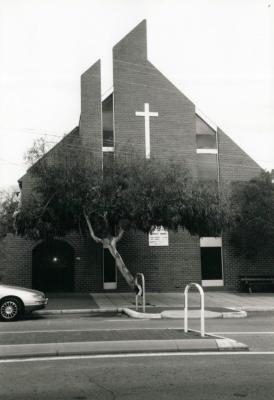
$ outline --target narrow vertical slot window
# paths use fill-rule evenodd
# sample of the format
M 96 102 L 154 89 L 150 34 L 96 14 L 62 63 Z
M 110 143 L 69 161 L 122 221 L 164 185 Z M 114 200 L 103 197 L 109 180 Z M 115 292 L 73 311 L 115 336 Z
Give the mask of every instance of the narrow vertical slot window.
M 103 131 L 103 148 L 113 148 L 114 146 L 114 142 L 113 121 L 113 94 L 110 94 L 102 103 L 102 109 Z

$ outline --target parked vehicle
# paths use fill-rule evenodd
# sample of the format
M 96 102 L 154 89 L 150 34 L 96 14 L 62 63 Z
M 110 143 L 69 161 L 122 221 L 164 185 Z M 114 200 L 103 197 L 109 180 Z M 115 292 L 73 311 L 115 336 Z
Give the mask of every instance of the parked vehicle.
M 0 319 L 4 321 L 13 321 L 18 319 L 22 315 L 37 310 L 45 308 L 48 301 L 43 292 L 38 291 L 30 289 L 0 284 Z

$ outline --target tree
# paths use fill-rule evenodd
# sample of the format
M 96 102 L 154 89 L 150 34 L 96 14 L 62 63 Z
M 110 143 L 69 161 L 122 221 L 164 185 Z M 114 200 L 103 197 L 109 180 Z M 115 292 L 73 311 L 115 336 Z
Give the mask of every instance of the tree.
M 41 158 L 46 154 L 49 149 L 49 146 L 44 137 L 40 137 L 40 138 L 34 140 L 32 146 L 28 149 L 24 155 L 24 160 L 28 166 L 32 166 L 34 164 Z
M 147 233 L 157 226 L 161 226 L 176 231 L 180 227 L 187 230 L 193 235 L 210 233 L 212 235 L 219 233 L 225 221 L 225 214 L 220 204 L 220 199 L 216 190 L 208 186 L 203 185 L 192 179 L 186 167 L 182 165 L 182 161 L 165 161 L 153 158 L 148 160 L 134 154 L 128 155 L 121 155 L 117 158 L 104 163 L 104 170 L 102 174 L 102 163 L 87 150 L 71 146 L 69 151 L 60 147 L 48 157 L 44 157 L 29 170 L 35 180 L 35 187 L 31 199 L 23 205 L 16 222 L 19 234 L 29 236 L 36 239 L 65 235 L 68 231 L 77 230 L 83 234 L 88 233 L 95 242 L 107 248 L 115 260 L 117 267 L 124 277 L 131 288 L 135 287 L 134 278 L 125 265 L 123 260 L 117 249 L 117 244 L 122 238 L 125 231 L 131 229 L 137 229 Z
M 274 254 L 274 186 L 271 178 L 271 174 L 267 172 L 262 172 L 259 177 L 254 178 L 247 182 L 235 183 L 232 191 L 231 202 L 231 240 L 235 248 L 248 258 L 251 259 L 263 252 L 269 252 Z
M 8 190 L 0 190 L 0 221 L 2 234 L 8 232 L 13 232 L 14 230 L 14 214 L 17 210 L 19 205 L 19 193 L 13 188 L 12 188 Z

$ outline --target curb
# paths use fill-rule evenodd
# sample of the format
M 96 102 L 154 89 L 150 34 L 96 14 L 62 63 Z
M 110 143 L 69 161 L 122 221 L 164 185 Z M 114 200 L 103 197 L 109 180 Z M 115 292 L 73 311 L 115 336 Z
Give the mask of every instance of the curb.
M 248 346 L 243 343 L 235 341 L 235 340 L 227 338 L 219 338 L 221 339 L 216 339 L 216 341 L 219 351 L 247 351 L 249 350 Z
M 175 311 L 173 315 L 172 312 L 174 311 L 164 311 L 160 313 L 146 313 L 138 312 L 128 308 L 124 308 L 123 307 L 122 312 L 129 316 L 129 317 L 137 319 L 183 319 L 184 315 L 180 316 L 180 311 Z M 222 313 L 216 312 L 210 316 L 204 318 L 208 319 L 227 318 L 227 319 L 231 318 L 243 318 L 247 317 L 247 312 L 242 310 L 241 311 L 237 311 L 227 312 Z M 189 315 L 189 319 L 193 319 L 194 318 Z
M 146 313 L 138 312 L 134 310 L 128 308 L 124 308 L 123 307 L 122 312 L 132 318 L 139 319 L 161 319 L 162 317 L 161 313 Z
M 34 311 L 35 314 L 40 315 L 54 315 L 77 314 L 85 314 L 102 313 L 102 314 L 110 312 L 115 313 L 123 313 L 127 315 L 132 318 L 139 319 L 180 319 L 184 318 L 179 316 L 173 317 L 171 313 L 169 316 L 169 310 L 159 313 L 146 313 L 138 312 L 129 308 L 115 308 L 111 308 L 89 309 L 78 309 L 44 310 Z M 216 312 L 209 317 L 205 319 L 226 318 L 244 318 L 248 315 L 246 311 L 252 311 L 235 308 L 235 311 L 222 313 Z M 270 311 L 265 309 L 259 311 Z M 191 314 L 188 318 L 192 319 Z M 176 311 L 177 313 L 180 311 Z
M 261 312 L 274 311 L 274 307 L 272 306 L 243 306 L 241 307 L 235 307 L 234 309 L 238 311 L 253 312 Z
M 211 338 L 207 339 L 183 339 L 161 340 L 140 340 L 118 341 L 82 342 L 52 343 L 13 345 L 0 345 L 0 359 L 17 359 L 39 357 L 54 357 L 80 355 L 102 355 L 121 354 L 144 353 L 179 352 L 198 352 L 221 351 L 247 351 L 249 347 L 244 344 L 231 339 L 217 338 Z
M 104 313 L 113 312 L 117 313 L 122 312 L 123 308 L 101 308 L 99 309 L 74 309 L 48 310 L 44 310 L 34 311 L 33 313 L 40 315 L 51 315 L 70 314 L 81 314 Z
M 241 311 L 227 312 L 222 313 L 222 318 L 246 318 L 247 316 L 247 312 L 243 310 L 239 310 Z

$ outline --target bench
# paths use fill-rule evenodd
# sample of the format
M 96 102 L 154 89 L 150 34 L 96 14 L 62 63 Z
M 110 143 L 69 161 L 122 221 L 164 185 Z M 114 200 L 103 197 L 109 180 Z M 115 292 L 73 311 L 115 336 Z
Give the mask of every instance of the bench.
M 274 276 L 268 275 L 260 276 L 252 275 L 250 276 L 246 275 L 242 275 L 244 276 L 240 276 L 241 283 L 244 284 L 245 287 L 248 288 L 249 293 L 252 293 L 252 289 L 256 286 L 263 285 L 263 286 L 268 285 L 274 285 Z

